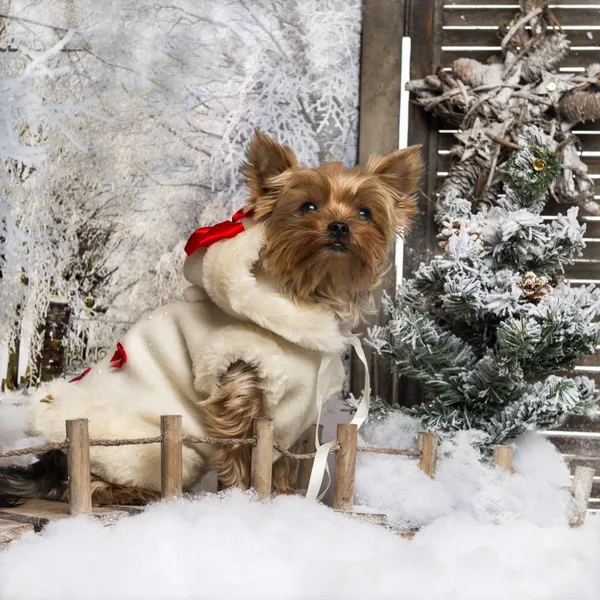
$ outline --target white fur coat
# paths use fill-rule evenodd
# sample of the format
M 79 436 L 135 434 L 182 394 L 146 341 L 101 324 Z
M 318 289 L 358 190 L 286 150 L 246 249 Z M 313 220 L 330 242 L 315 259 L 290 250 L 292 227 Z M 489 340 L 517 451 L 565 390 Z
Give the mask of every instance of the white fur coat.
M 160 435 L 160 415 L 182 414 L 184 435 L 207 436 L 197 403 L 215 390 L 220 375 L 235 361 L 243 360 L 255 366 L 263 383 L 269 414 L 275 421 L 275 437 L 287 449 L 316 418 L 315 397 L 319 365 L 324 354 L 333 355 L 331 365 L 318 381 L 322 396 L 325 400 L 342 388 L 343 369 L 340 357 L 346 339 L 333 312 L 323 306 L 298 306 L 282 294 L 255 267 L 263 241 L 262 228 L 245 220 L 246 230 L 236 236 L 195 252 L 186 261 L 183 274 L 193 285 L 184 292 L 185 300 L 157 309 L 137 323 L 121 340 L 128 358 L 121 368 L 112 368 L 108 357 L 96 365 L 79 381 L 54 380 L 36 395 L 28 408 L 30 433 L 42 436 L 51 442 L 65 439 L 65 419 L 89 418 L 90 438 L 128 438 Z M 91 452 L 92 472 L 112 483 L 160 490 L 160 444 L 119 447 L 92 447 Z M 207 461 L 214 446 L 185 443 L 183 450 L 183 479 L 185 488 L 191 487 L 207 471 Z M 52 399 L 39 401 L 49 393 Z

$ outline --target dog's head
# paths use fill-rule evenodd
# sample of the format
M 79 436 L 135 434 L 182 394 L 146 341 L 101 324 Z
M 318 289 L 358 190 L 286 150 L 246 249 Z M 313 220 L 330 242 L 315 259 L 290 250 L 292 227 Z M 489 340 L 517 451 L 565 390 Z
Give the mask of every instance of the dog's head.
M 280 144 L 257 130 L 248 150 L 244 172 L 251 194 L 246 209 L 254 211 L 253 218 L 265 224 L 265 246 L 260 259 L 261 267 L 272 277 L 276 278 L 284 290 L 299 302 L 326 302 L 340 314 L 356 316 L 383 274 L 394 237 L 408 228 L 416 210 L 415 193 L 423 170 L 420 148 L 416 146 L 394 152 L 386 157 L 373 156 L 365 168 L 344 168 L 340 162 L 327 163 L 312 169 L 299 167 L 293 150 Z

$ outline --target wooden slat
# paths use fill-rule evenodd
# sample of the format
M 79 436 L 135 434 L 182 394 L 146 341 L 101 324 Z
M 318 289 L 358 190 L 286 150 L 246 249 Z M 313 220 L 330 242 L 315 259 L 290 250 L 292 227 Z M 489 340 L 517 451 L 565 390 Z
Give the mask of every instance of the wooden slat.
M 0 509 L 0 518 L 32 525 L 38 531 L 50 521 L 62 519 L 70 517 L 68 504 L 63 502 L 58 502 L 43 500 L 29 500 L 21 505 L 14 507 Z M 105 523 L 110 524 L 123 517 L 127 514 L 126 512 L 102 507 L 94 507 L 92 515 Z
M 562 431 L 583 432 L 600 432 L 600 414 L 583 416 L 573 415 L 568 416 L 564 423 L 558 428 Z
M 573 474 L 575 470 L 576 466 L 584 466 L 592 468 L 596 470 L 596 472 L 600 474 L 600 457 L 596 458 L 572 458 L 568 456 L 570 455 L 565 455 L 565 459 L 569 466 L 570 473 Z
M 404 249 L 404 276 L 408 278 L 415 272 L 421 262 L 432 258 L 437 247 L 436 237 L 437 233 L 433 218 L 435 204 L 428 199 L 434 198 L 437 187 L 437 163 L 438 131 L 441 125 L 437 119 L 417 106 L 411 103 L 409 110 L 409 144 L 421 144 L 426 162 L 426 175 L 420 189 L 419 204 L 419 212 L 411 234 L 407 237 Z M 412 79 L 422 78 L 434 72 L 440 62 L 441 34 L 441 3 L 437 0 L 413 0 L 408 29 L 412 42 L 410 73 Z M 417 382 L 405 378 L 395 379 L 393 398 L 402 405 L 408 406 L 420 403 L 424 399 L 423 392 Z
M 596 351 L 595 353 L 590 355 L 586 355 L 578 360 L 578 366 L 600 366 L 600 351 Z
M 453 163 L 457 162 L 457 157 L 453 155 L 447 154 L 439 154 L 438 159 L 438 171 L 448 171 Z M 585 157 L 584 160 L 585 163 L 588 167 L 588 173 L 593 174 L 600 173 L 600 156 L 596 157 Z
M 592 231 L 596 232 L 600 231 L 600 217 L 595 217 L 580 210 L 579 217 L 581 222 L 586 224 L 586 234 L 591 236 Z M 565 214 L 565 209 L 570 207 L 570 205 L 557 203 L 549 201 L 544 208 L 543 216 L 554 216 L 558 214 Z M 600 198 L 598 198 L 599 202 Z
M 600 279 L 600 261 L 592 259 L 581 259 L 573 265 L 569 265 L 565 270 L 565 277 L 568 279 Z
M 600 131 L 597 132 L 599 133 L 592 135 L 587 134 L 578 136 L 581 143 L 584 154 L 582 157 L 584 161 L 589 166 L 591 157 L 586 155 L 585 153 L 593 152 L 600 153 Z M 438 151 L 449 151 L 454 146 L 460 144 L 452 133 L 446 133 L 442 131 L 439 134 L 439 140 Z M 600 160 L 600 157 L 595 157 L 596 161 Z M 589 123 L 592 125 L 598 125 L 595 123 Z
M 468 47 L 458 47 L 457 45 L 456 49 L 449 47 L 442 50 L 441 63 L 441 67 L 451 67 L 453 61 L 462 58 L 470 58 L 485 64 L 490 57 L 500 57 L 500 50 L 492 50 L 488 49 L 480 50 L 475 49 L 471 51 Z M 594 46 L 593 49 L 576 51 L 572 50 L 559 65 L 560 68 L 576 68 L 585 67 L 592 63 L 600 62 L 600 46 Z
M 600 480 L 595 479 L 592 486 L 591 496 L 589 497 L 593 498 L 597 498 L 600 497 Z
M 595 438 L 589 437 L 582 438 L 564 437 L 554 437 L 550 435 L 548 438 L 559 450 L 563 454 L 582 456 L 584 456 L 592 458 L 597 456 L 600 457 L 600 437 Z
M 0 519 L 0 551 L 5 549 L 9 543 L 20 537 L 25 532 L 34 530 L 33 526 L 30 524 L 16 522 L 4 519 Z
M 571 377 L 578 376 L 587 377 L 595 382 L 597 388 L 600 389 L 600 372 L 596 371 L 589 370 L 585 370 L 585 367 L 580 370 L 578 368 L 574 371 L 565 375 Z
M 480 26 L 500 24 L 508 23 L 517 12 L 516 3 L 514 8 L 465 8 L 453 9 L 446 4 L 443 14 L 443 24 L 454 26 L 463 25 Z M 582 9 L 574 8 L 558 8 L 553 10 L 553 13 L 558 20 L 562 25 L 586 25 L 598 23 L 598 8 L 586 8 Z
M 502 7 L 511 8 L 516 11 L 520 4 L 519 0 L 443 0 L 442 3 L 446 9 L 453 9 L 465 6 L 470 9 L 474 9 L 489 10 L 488 6 L 494 8 Z M 597 0 L 554 0 L 549 2 L 549 9 L 556 10 L 557 6 L 573 9 L 583 6 L 587 8 L 597 7 L 600 8 L 600 2 Z
M 466 26 L 458 26 L 461 28 L 451 29 L 444 29 L 442 39 L 443 46 L 450 46 L 454 45 L 461 46 L 467 45 L 474 46 L 499 46 L 501 37 L 499 29 L 477 29 Z M 572 47 L 598 45 L 600 41 L 600 29 L 591 29 L 564 30 L 568 37 Z M 596 27 L 600 26 L 600 19 L 594 26 Z
M 436 189 L 439 189 L 442 185 L 448 171 L 437 170 L 435 173 L 436 177 Z M 595 189 L 595 195 L 600 197 L 600 179 L 594 179 Z M 564 206 L 568 205 L 557 205 L 556 212 L 564 213 L 565 211 Z M 553 214 L 552 209 L 548 208 L 545 212 L 545 214 Z
M 362 7 L 362 35 L 360 85 L 359 142 L 359 164 L 365 166 L 371 154 L 388 154 L 398 148 L 402 35 L 403 35 L 406 4 L 405 0 L 364 0 Z M 364 347 L 371 374 L 373 393 L 390 399 L 393 394 L 394 376 L 390 373 L 387 364 L 374 354 L 369 347 Z M 361 395 L 364 385 L 363 367 L 353 351 L 351 366 L 351 390 L 357 396 Z M 390 269 L 375 294 L 375 303 L 380 306 L 383 290 L 393 294 L 396 286 L 394 269 Z M 381 310 L 368 325 L 381 324 L 385 317 Z

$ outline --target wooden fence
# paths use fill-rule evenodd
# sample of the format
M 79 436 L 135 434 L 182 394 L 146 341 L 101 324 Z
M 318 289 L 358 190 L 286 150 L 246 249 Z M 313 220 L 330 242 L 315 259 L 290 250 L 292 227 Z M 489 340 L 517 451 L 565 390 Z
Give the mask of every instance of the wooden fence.
M 309 473 L 315 452 L 296 454 L 282 449 L 274 438 L 273 419 L 263 418 L 254 419 L 254 437 L 241 439 L 198 438 L 182 434 L 182 417 L 178 415 L 161 416 L 161 435 L 151 438 L 107 440 L 90 440 L 87 419 L 66 420 L 66 441 L 0 453 L 0 458 L 33 454 L 52 449 L 66 449 L 67 456 L 69 496 L 68 512 L 71 516 L 92 515 L 104 518 L 112 514 L 105 509 L 97 510 L 92 505 L 90 458 L 90 448 L 96 446 L 120 446 L 161 443 L 161 495 L 164 500 L 183 495 L 182 469 L 182 451 L 184 442 L 214 444 L 247 444 L 252 446 L 251 473 L 251 486 L 262 501 L 272 496 L 272 466 L 276 450 L 287 457 L 307 464 Z M 329 451 L 336 454 L 335 473 L 333 480 L 333 509 L 353 516 L 387 525 L 387 516 L 355 512 L 355 476 L 357 452 L 367 452 L 417 458 L 419 467 L 429 477 L 435 477 L 438 454 L 438 433 L 418 432 L 418 450 L 377 448 L 358 445 L 358 430 L 356 425 L 339 423 L 337 427 L 337 440 Z M 50 519 L 66 517 L 67 513 L 56 508 L 59 503 L 34 501 L 30 507 L 0 508 L 0 548 L 22 532 L 24 523 L 39 529 Z M 583 524 L 594 479 L 594 469 L 587 466 L 576 466 L 571 490 L 573 503 L 570 525 L 576 527 Z M 512 472 L 512 447 L 497 446 L 494 453 L 494 462 L 498 468 Z M 397 532 L 406 537 L 413 537 L 415 530 Z M 314 427 L 309 433 L 314 436 Z

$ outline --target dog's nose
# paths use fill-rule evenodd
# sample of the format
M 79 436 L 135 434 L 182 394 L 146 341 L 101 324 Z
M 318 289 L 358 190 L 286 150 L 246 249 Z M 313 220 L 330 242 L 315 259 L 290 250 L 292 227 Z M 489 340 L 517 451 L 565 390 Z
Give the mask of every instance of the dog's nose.
M 329 224 L 328 228 L 332 236 L 339 240 L 342 240 L 348 237 L 350 230 L 349 226 L 345 223 L 341 222 L 333 222 Z

